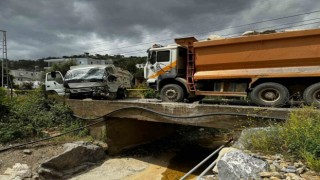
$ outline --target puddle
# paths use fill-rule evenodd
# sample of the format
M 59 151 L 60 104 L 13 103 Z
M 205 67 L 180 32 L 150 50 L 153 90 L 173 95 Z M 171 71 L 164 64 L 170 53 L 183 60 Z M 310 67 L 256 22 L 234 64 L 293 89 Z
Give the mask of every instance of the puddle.
M 195 166 L 209 155 L 219 147 L 226 143 L 225 137 L 217 135 L 216 131 L 208 128 L 188 127 L 183 127 L 185 128 L 178 129 L 175 134 L 169 137 L 148 144 L 133 148 L 126 152 L 121 155 L 124 157 L 133 157 L 137 158 L 146 157 L 152 157 L 157 159 L 152 166 L 156 167 L 145 172 L 138 173 L 135 177 L 140 177 L 135 179 L 140 179 L 145 176 L 151 177 L 150 172 L 155 172 L 154 168 L 158 169 L 157 171 L 159 174 L 154 179 L 170 180 L 174 180 L 179 179 L 183 176 Z M 218 153 L 201 166 L 186 179 L 195 179 L 202 172 L 218 157 Z M 166 163 L 158 163 L 164 161 Z M 208 174 L 212 174 L 209 170 Z M 157 174 L 152 174 L 153 177 Z M 153 162 L 148 161 L 149 164 Z M 134 179 L 134 177 L 130 177 Z
M 183 176 L 195 166 L 204 159 L 215 150 L 213 149 L 206 148 L 196 145 L 192 144 L 192 145 L 186 147 L 176 152 L 176 154 L 170 161 L 166 171 L 162 173 L 163 177 L 162 176 L 162 180 L 172 180 L 179 179 Z M 205 163 L 198 169 L 189 176 L 188 179 L 193 179 L 198 175 L 207 167 L 214 161 L 217 156 L 217 154 Z

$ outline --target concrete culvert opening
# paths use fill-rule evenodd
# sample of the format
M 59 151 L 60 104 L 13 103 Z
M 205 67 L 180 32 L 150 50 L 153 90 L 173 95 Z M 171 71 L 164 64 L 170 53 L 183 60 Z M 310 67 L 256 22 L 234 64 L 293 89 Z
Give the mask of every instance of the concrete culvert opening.
M 109 158 L 101 167 L 105 167 L 100 170 L 105 172 L 102 174 L 109 174 L 105 171 L 114 171 L 109 173 L 121 178 L 136 179 L 141 179 L 149 177 L 155 177 L 155 179 L 178 179 L 185 175 L 185 174 L 219 147 L 227 142 L 228 138 L 225 132 L 212 128 L 207 128 L 192 126 L 188 126 L 172 124 L 146 122 L 153 124 L 150 126 L 157 126 L 157 132 L 161 132 L 163 127 L 166 129 L 174 129 L 164 137 L 145 144 L 123 150 L 120 152 L 109 156 Z M 215 160 L 218 154 L 214 156 L 188 177 L 188 179 L 196 177 Z M 116 166 L 122 166 L 122 168 L 117 169 Z M 85 173 L 83 177 L 88 178 Z M 212 174 L 211 170 L 208 174 Z

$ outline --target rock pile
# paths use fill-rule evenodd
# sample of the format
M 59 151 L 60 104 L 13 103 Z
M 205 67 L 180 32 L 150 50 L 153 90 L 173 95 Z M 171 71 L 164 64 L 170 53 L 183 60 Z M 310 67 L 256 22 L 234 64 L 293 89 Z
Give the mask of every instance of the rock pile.
M 225 148 L 220 151 L 216 166 L 213 170 L 216 176 L 211 176 L 210 178 L 206 177 L 206 179 L 212 179 L 227 180 L 231 179 L 235 180 L 246 179 L 264 179 L 277 180 L 281 179 L 292 180 L 320 180 L 320 174 L 313 171 L 308 168 L 305 164 L 300 161 L 296 162 L 292 162 L 284 159 L 284 158 L 281 154 L 271 155 L 264 155 L 257 153 L 253 153 L 249 151 L 244 151 L 233 148 Z
M 302 180 L 303 179 L 310 180 L 315 179 L 320 179 L 320 175 L 315 172 L 311 170 L 304 164 L 300 161 L 296 162 L 292 162 L 284 159 L 282 155 L 280 154 L 273 155 L 267 156 L 259 154 L 251 153 L 250 154 L 251 156 L 264 161 L 268 163 L 269 167 L 268 171 L 260 172 L 259 174 L 262 179 L 270 179 L 274 180 L 281 179 Z
M 239 150 L 235 150 L 227 153 L 223 156 L 221 158 L 218 162 L 217 165 L 219 174 L 218 175 L 219 179 L 223 180 L 226 179 L 259 179 L 259 173 L 261 172 L 268 171 L 268 163 L 260 159 L 255 158 Z

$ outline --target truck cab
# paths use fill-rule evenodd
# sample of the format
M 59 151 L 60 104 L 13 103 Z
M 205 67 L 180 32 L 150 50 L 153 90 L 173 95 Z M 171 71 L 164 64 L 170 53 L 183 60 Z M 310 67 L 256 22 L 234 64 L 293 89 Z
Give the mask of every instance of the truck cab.
M 185 97 L 187 89 L 185 75 L 186 77 L 186 63 L 187 49 L 179 45 L 175 44 L 173 45 L 163 46 L 159 45 L 155 45 L 148 50 L 148 56 L 146 64 L 144 68 L 144 77 L 147 81 L 148 86 L 157 90 L 160 92 L 161 99 L 165 101 L 182 101 Z M 163 89 L 164 85 L 165 86 L 169 84 L 175 84 L 167 88 Z

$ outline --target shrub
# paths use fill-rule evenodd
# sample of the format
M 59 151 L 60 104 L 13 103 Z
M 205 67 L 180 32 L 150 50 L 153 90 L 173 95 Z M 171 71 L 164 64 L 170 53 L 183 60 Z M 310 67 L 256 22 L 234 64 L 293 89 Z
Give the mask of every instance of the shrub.
M 23 82 L 19 87 L 19 89 L 24 90 L 32 90 L 34 85 L 34 83 L 32 82 Z
M 58 129 L 59 131 L 63 131 L 71 127 L 79 127 L 86 123 L 77 119 L 72 116 L 72 112 L 70 108 L 60 103 L 58 103 L 51 99 L 46 99 L 41 91 L 34 91 L 36 92 L 29 93 L 28 96 L 21 96 L 13 99 L 9 105 L 10 112 L 0 119 L 0 143 L 6 143 L 14 140 L 23 139 L 28 139 L 42 137 L 47 135 L 43 132 L 52 129 Z
M 248 149 L 254 149 L 252 150 L 262 151 L 265 153 L 272 153 L 277 152 L 281 150 L 281 146 L 278 146 L 283 142 L 280 137 L 281 136 L 274 135 L 279 132 L 278 127 L 271 127 L 269 128 L 258 128 L 245 133 L 242 142 L 244 146 Z
M 247 148 L 254 150 L 258 150 L 267 153 L 280 153 L 298 158 L 301 158 L 305 160 L 310 168 L 320 172 L 320 111 L 311 107 L 305 107 L 292 112 L 289 119 L 285 123 L 281 125 L 273 126 L 274 131 L 262 131 L 258 133 L 252 134 L 247 139 L 252 143 Z
M 4 88 L 0 87 L 0 104 L 3 104 L 4 101 L 6 96 L 6 90 Z
M 144 98 L 157 98 L 158 96 L 157 92 L 153 89 L 149 89 L 151 88 L 147 89 L 147 90 L 143 92 Z
M 0 119 L 6 118 L 4 117 L 9 113 L 9 109 L 7 103 L 6 93 L 6 89 L 5 89 L 1 87 L 0 88 Z

